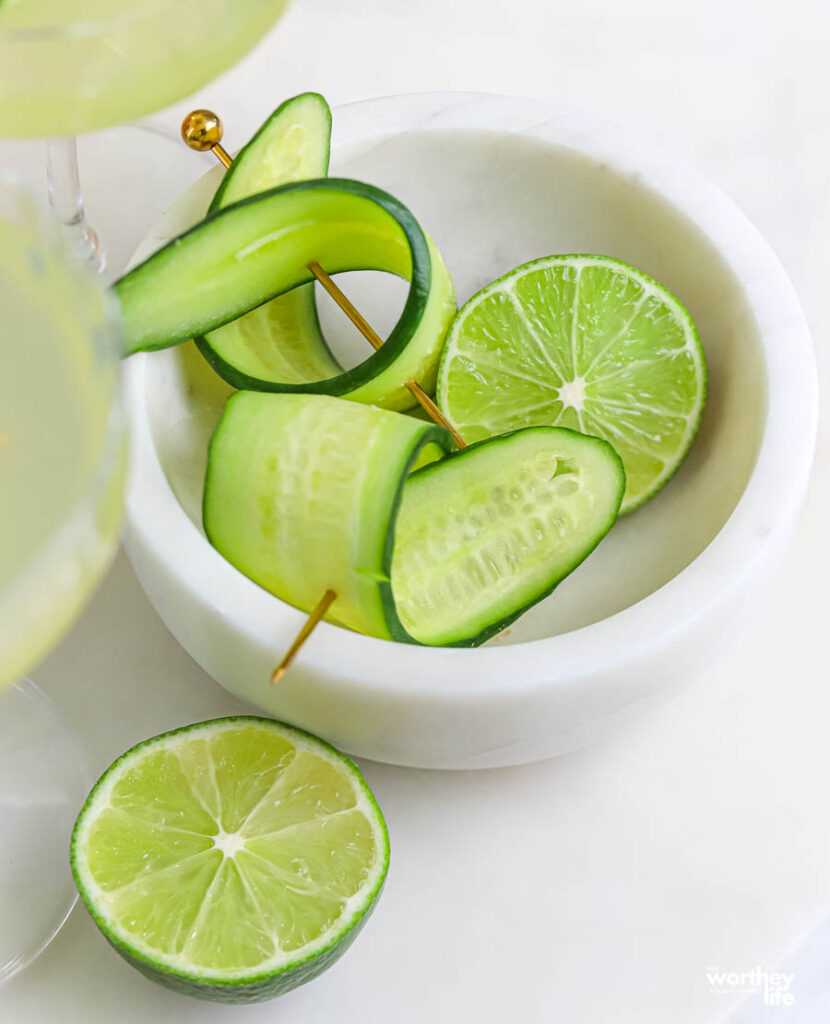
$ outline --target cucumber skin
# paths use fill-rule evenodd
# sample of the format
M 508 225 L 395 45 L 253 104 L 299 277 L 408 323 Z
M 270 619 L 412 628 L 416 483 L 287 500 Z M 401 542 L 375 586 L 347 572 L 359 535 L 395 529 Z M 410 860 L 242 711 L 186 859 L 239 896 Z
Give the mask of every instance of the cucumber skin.
M 625 490 L 626 480 L 623 464 L 615 449 L 603 439 L 566 428 L 541 426 L 521 428 L 492 438 L 484 439 L 452 452 L 439 462 L 430 464 L 412 474 L 413 478 L 451 469 L 458 461 L 469 457 L 482 447 L 508 443 L 511 438 L 531 432 L 545 432 L 554 431 L 571 435 L 582 443 L 588 441 L 601 447 L 618 474 L 616 506 L 608 520 L 606 527 L 594 537 L 593 541 L 565 570 L 554 577 L 549 584 L 520 607 L 487 626 L 476 635 L 431 645 L 418 641 L 423 646 L 466 648 L 478 647 L 506 628 L 533 606 L 550 595 L 563 580 L 589 556 L 611 529 L 617 519 Z

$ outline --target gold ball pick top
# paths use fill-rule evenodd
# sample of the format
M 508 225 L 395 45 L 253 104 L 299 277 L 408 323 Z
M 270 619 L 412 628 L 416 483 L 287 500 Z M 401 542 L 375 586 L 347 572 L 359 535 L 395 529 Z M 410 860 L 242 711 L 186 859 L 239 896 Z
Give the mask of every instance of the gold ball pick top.
M 189 148 L 201 152 L 212 152 L 226 168 L 230 167 L 232 160 L 221 144 L 224 132 L 222 121 L 219 116 L 210 110 L 198 109 L 189 113 L 184 119 L 181 126 L 181 135 L 183 140 Z

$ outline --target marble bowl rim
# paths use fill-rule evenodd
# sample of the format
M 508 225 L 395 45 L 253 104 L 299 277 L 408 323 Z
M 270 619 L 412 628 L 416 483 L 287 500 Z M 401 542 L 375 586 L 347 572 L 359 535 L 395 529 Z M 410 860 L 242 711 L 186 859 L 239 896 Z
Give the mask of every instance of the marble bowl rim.
M 579 688 L 587 679 L 672 642 L 691 623 L 736 595 L 780 533 L 792 530 L 809 478 L 816 432 L 817 380 L 810 334 L 793 286 L 771 247 L 747 217 L 723 191 L 680 158 L 610 122 L 548 102 L 480 93 L 418 93 L 356 101 L 335 109 L 333 148 L 405 130 L 484 130 L 517 134 L 578 152 L 622 175 L 632 176 L 673 205 L 705 234 L 732 270 L 755 317 L 767 384 L 767 406 L 759 450 L 748 483 L 730 516 L 704 550 L 677 575 L 639 601 L 606 618 L 563 634 L 501 647 L 470 649 L 418 647 L 369 637 L 323 622 L 300 656 L 310 672 L 324 675 L 365 693 L 476 700 L 523 694 L 551 686 Z M 261 589 L 222 559 L 188 517 L 168 483 L 153 442 L 144 396 L 147 354 L 131 357 L 124 370 L 125 397 L 131 437 L 127 505 L 128 531 L 138 536 L 199 604 L 215 609 L 251 642 L 278 655 L 305 619 L 305 614 Z

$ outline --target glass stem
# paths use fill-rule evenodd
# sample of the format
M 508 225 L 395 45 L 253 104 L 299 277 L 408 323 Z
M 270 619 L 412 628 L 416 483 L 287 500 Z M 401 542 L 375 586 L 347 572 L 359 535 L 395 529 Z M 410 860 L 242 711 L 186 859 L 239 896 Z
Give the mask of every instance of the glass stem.
M 81 191 L 76 142 L 74 135 L 47 140 L 47 180 L 50 205 L 54 214 L 63 226 L 72 249 L 80 259 L 93 263 L 99 271 L 104 271 L 105 261 L 97 234 L 87 223 Z

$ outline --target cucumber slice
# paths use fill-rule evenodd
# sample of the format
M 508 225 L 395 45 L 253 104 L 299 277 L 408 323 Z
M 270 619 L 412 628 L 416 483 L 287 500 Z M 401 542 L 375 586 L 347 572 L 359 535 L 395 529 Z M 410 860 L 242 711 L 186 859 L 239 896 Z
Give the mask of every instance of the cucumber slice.
M 239 152 L 223 177 L 209 208 L 210 213 L 240 200 L 282 184 L 325 176 L 328 171 L 332 117 L 328 103 L 321 94 L 309 92 L 287 99 L 269 116 L 257 132 Z
M 623 496 L 626 481 L 621 461 L 608 442 L 564 428 L 542 427 L 524 429 L 470 446 L 412 475 L 406 484 L 396 525 L 392 578 L 397 614 L 409 634 L 424 645 L 475 646 L 489 639 L 548 594 L 587 557 L 614 524 Z
M 195 341 L 201 352 L 220 373 L 226 365 L 250 377 L 272 382 L 304 383 L 327 379 L 341 374 L 343 370 L 330 351 L 320 328 L 313 284 L 306 284 L 278 297 Z M 317 93 L 304 93 L 282 103 L 236 157 L 224 176 L 209 208 L 212 212 L 255 194 L 289 182 L 325 177 L 328 172 L 331 129 L 331 111 L 325 99 Z
M 615 520 L 626 484 L 620 458 L 606 442 L 559 427 L 529 428 L 478 444 L 435 462 L 451 446 L 448 432 L 414 418 L 321 396 L 266 395 L 247 392 L 231 397 L 211 444 L 204 498 L 204 526 L 211 543 L 235 566 L 272 593 L 309 612 L 328 588 L 339 594 L 328 617 L 355 630 L 383 638 L 433 645 L 475 646 L 490 637 L 547 594 L 593 550 Z
M 432 391 L 441 347 L 456 310 L 452 281 L 437 251 L 406 207 L 379 188 L 346 179 L 318 179 L 288 184 L 239 201 L 216 212 L 162 248 L 115 283 L 114 290 L 121 306 L 127 354 L 168 347 L 226 324 L 275 297 L 314 279 L 307 264 L 317 259 L 330 274 L 359 269 L 385 270 L 411 281 L 402 315 L 383 346 L 359 366 L 326 380 L 292 383 L 263 380 L 236 368 L 213 351 L 205 352 L 212 366 L 231 384 L 239 389 L 345 395 L 357 401 L 404 409 L 412 406 L 412 398 L 404 383 L 413 379 Z
M 339 595 L 328 617 L 354 630 L 386 638 L 410 639 L 396 617 L 389 579 L 394 521 L 404 480 L 413 466 L 438 457 L 451 448 L 451 435 L 442 428 L 381 409 L 322 396 L 278 395 L 242 391 L 230 398 L 211 442 L 204 495 L 203 522 L 209 541 L 237 568 L 272 593 L 309 612 L 329 587 Z

